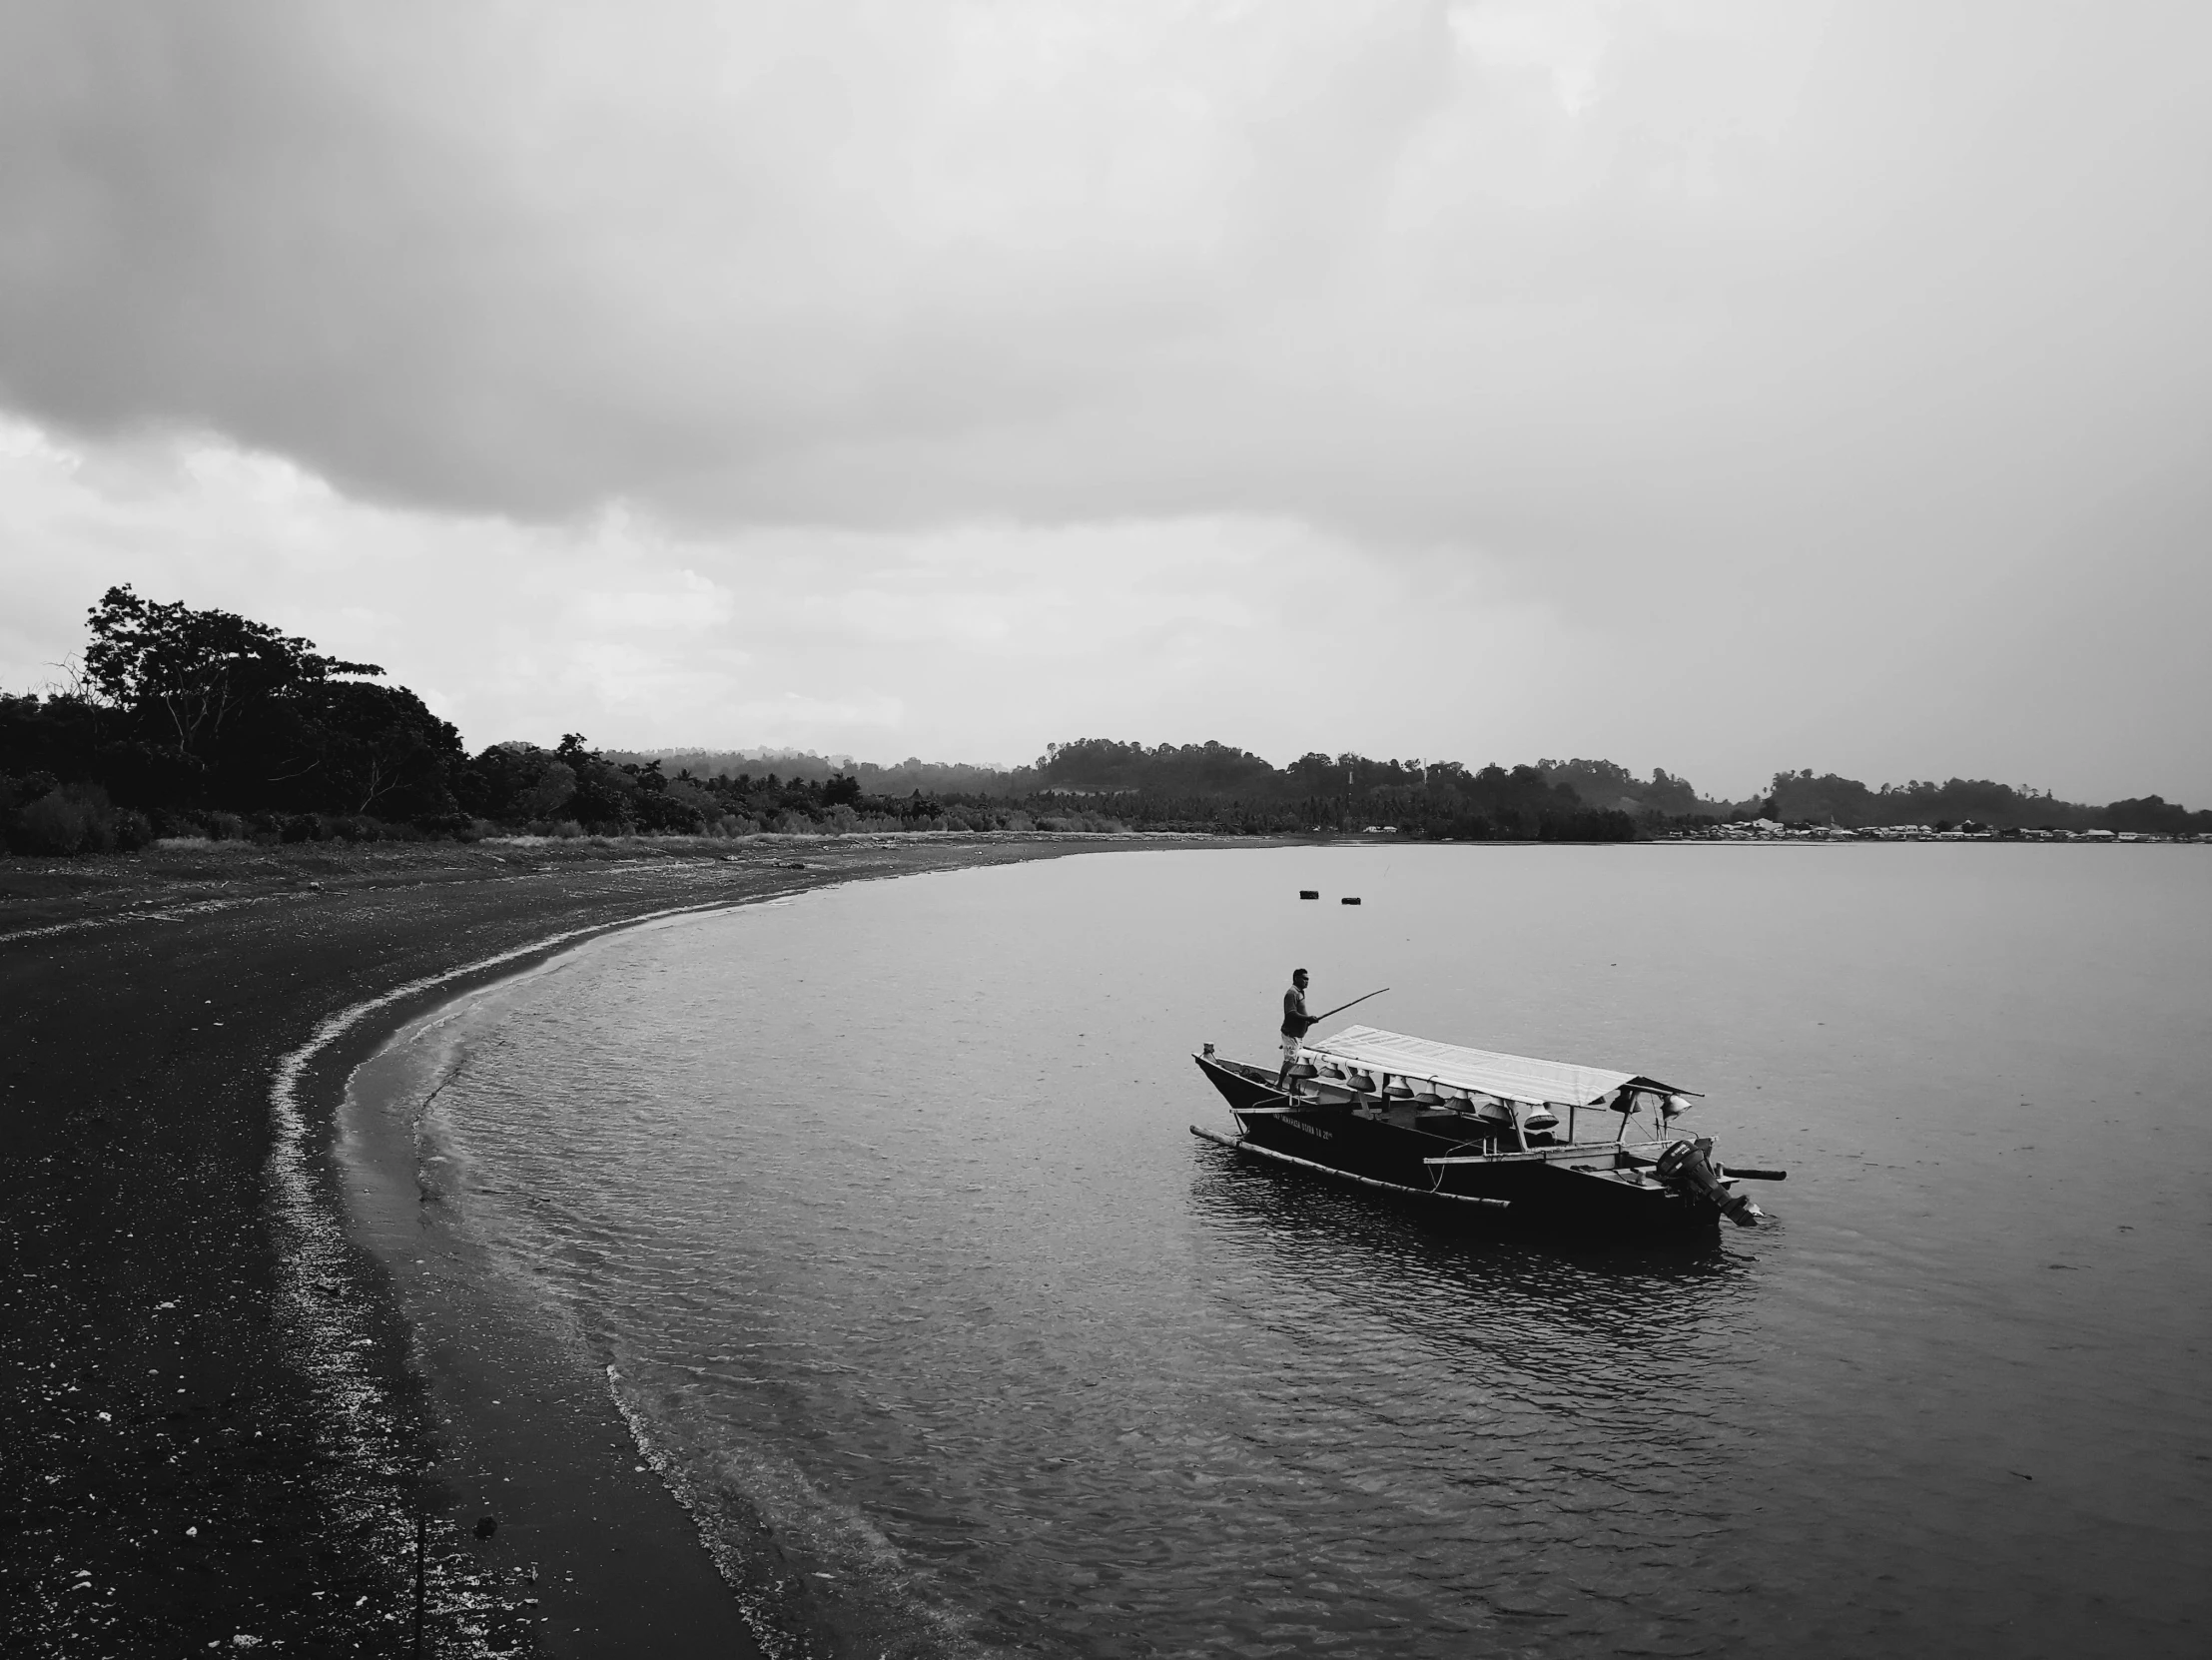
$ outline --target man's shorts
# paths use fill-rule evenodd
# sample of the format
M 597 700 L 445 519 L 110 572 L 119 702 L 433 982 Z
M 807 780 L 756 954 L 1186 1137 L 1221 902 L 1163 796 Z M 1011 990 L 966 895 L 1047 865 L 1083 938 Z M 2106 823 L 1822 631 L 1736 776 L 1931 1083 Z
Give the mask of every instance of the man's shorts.
M 1286 1061 L 1296 1061 L 1302 1045 L 1302 1038 L 1288 1034 L 1281 1034 L 1280 1039 L 1281 1052 Z

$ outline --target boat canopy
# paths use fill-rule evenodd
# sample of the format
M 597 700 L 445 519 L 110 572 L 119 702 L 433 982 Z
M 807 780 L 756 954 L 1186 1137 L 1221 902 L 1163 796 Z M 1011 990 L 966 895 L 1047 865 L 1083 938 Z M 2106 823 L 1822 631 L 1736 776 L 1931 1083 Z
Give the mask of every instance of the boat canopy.
M 1676 1093 L 1673 1087 L 1640 1075 L 1467 1048 L 1356 1025 L 1305 1047 L 1307 1052 L 1366 1069 L 1524 1103 L 1588 1106 L 1628 1085 L 1664 1093 Z

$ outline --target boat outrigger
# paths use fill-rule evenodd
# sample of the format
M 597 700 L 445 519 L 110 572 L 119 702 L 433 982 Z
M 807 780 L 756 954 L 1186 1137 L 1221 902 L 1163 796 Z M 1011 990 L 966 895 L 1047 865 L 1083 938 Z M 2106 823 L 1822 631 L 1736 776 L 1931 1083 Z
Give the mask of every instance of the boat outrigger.
M 1266 1069 L 1215 1058 L 1212 1044 L 1193 1059 L 1227 1102 L 1240 1132 L 1232 1137 L 1193 1125 L 1192 1134 L 1244 1153 L 1455 1212 L 1577 1232 L 1619 1234 L 1711 1233 L 1722 1219 L 1755 1228 L 1765 1213 L 1736 1187 L 1743 1179 L 1783 1180 L 1786 1172 L 1723 1167 L 1713 1156 L 1713 1141 L 1679 1134 L 1673 1122 L 1690 1107 L 1691 1093 L 1646 1076 L 1470 1049 L 1356 1025 L 1301 1048 L 1285 1082 Z

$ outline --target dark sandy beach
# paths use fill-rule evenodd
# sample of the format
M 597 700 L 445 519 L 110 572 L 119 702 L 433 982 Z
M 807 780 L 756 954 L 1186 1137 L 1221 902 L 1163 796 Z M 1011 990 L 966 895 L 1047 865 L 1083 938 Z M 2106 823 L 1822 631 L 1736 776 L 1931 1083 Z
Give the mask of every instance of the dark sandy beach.
M 975 836 L 803 842 L 161 849 L 120 859 L 0 862 L 0 1411 L 9 1427 L 0 1472 L 0 1647 L 12 1655 L 170 1655 L 193 1651 L 408 1654 L 417 1611 L 416 1540 L 427 1653 L 755 1653 L 738 1608 L 667 1490 L 641 1465 L 602 1379 L 487 1307 L 468 1306 L 464 1341 L 426 1342 L 402 1320 L 385 1256 L 341 1220 L 330 1136 L 348 1075 L 401 1024 L 470 987 L 527 967 L 580 936 L 672 910 L 739 903 L 827 883 L 1087 851 L 1097 839 Z M 326 1040 L 297 1071 L 300 1144 L 288 1155 L 273 1128 L 272 1081 L 335 1015 L 411 986 Z M 406 1160 L 393 1143 L 358 1162 L 364 1216 L 408 1217 Z M 451 1294 L 466 1295 L 466 1262 L 437 1263 Z

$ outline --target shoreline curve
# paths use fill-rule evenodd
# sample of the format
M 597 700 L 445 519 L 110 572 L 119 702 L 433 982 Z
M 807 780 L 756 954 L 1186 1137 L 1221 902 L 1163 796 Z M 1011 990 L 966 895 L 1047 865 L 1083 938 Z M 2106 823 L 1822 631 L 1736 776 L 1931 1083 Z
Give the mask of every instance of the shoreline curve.
M 1220 838 L 1032 836 L 862 839 L 760 851 L 589 844 L 514 857 L 494 847 L 246 850 L 230 861 L 201 852 L 114 859 L 115 892 L 62 906 L 43 870 L 0 874 L 0 1094 L 12 1133 L 0 1143 L 0 1178 L 17 1198 L 0 1219 L 0 1401 L 19 1449 L 0 1474 L 0 1632 L 12 1654 L 163 1652 L 218 1644 L 337 1654 L 392 1652 L 414 1616 L 414 1518 L 439 1504 L 475 1504 L 436 1468 L 444 1446 L 480 1443 L 486 1426 L 462 1418 L 444 1429 L 389 1267 L 349 1232 L 334 1147 L 347 1079 L 422 1012 L 611 930 L 844 882 L 1100 851 L 1243 844 Z M 501 1573 L 497 1530 L 486 1543 L 449 1523 L 424 1544 L 427 1633 L 439 1652 L 630 1653 L 631 1576 L 576 1583 L 567 1632 L 526 1614 L 529 1581 Z M 510 1434 L 524 1450 L 562 1442 L 549 1419 Z M 731 1653 L 725 1631 L 695 1630 L 687 1647 Z M 690 1519 L 678 1510 L 694 1560 L 713 1573 Z

